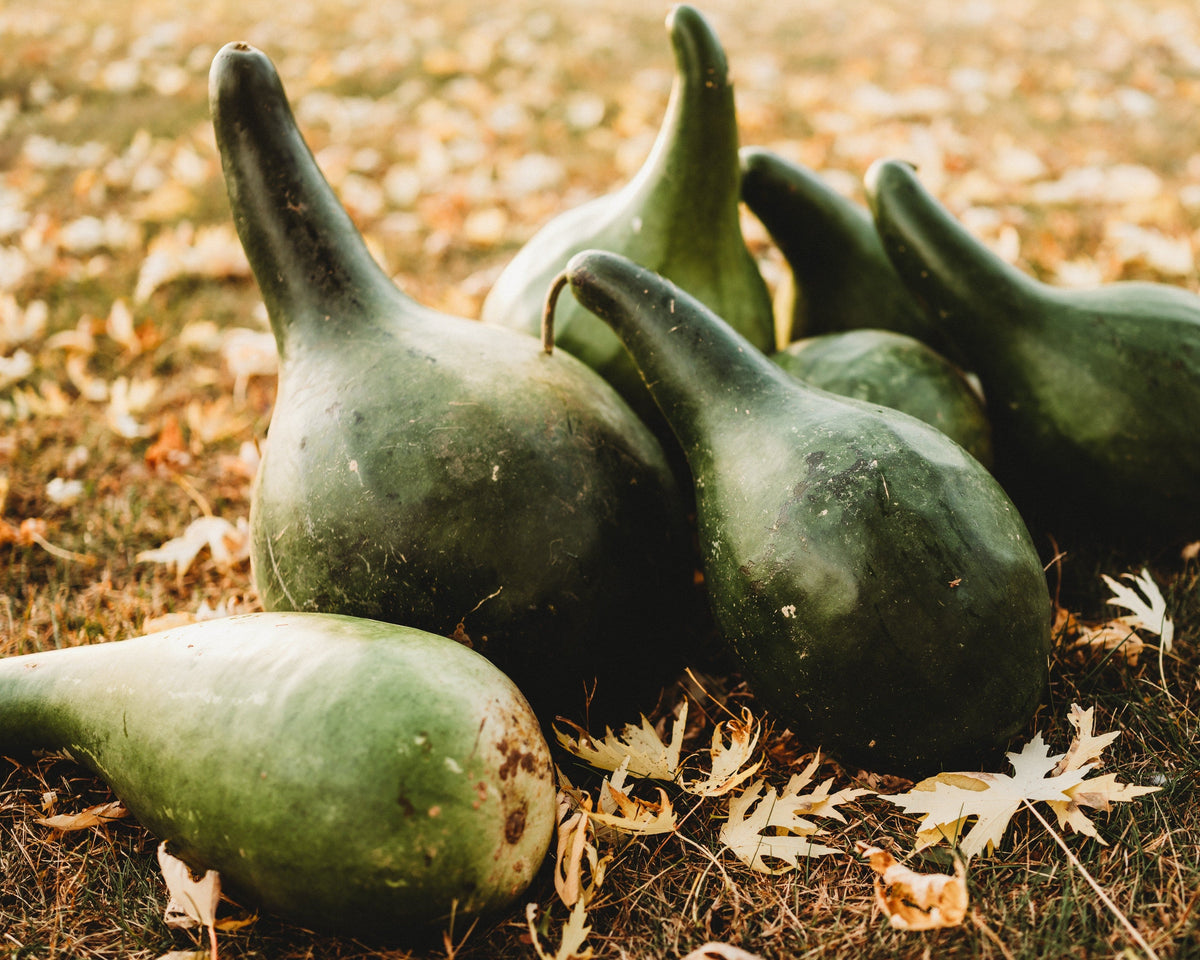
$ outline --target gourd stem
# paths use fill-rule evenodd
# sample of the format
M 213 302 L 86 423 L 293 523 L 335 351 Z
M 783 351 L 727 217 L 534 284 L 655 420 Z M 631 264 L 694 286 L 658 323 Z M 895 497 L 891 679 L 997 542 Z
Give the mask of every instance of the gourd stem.
M 541 329 L 541 336 L 543 348 L 547 355 L 552 355 L 554 348 L 554 312 L 559 295 L 569 281 L 568 273 L 563 269 L 554 279 L 547 292 L 542 316 Z

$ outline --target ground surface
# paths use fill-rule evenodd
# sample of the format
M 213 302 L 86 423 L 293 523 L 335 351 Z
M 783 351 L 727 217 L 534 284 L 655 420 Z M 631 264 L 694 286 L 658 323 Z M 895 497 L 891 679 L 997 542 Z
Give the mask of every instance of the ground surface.
M 123 638 L 169 622 L 257 607 L 248 566 L 239 551 L 253 471 L 274 403 L 273 353 L 259 299 L 232 229 L 207 114 L 207 66 L 223 42 L 245 38 L 272 56 L 319 162 L 389 272 L 419 301 L 470 317 L 511 253 L 548 217 L 620 184 L 641 164 L 661 118 L 672 76 L 661 5 L 612 0 L 602 3 L 312 2 L 44 2 L 0 5 L 0 654 Z M 1195 289 L 1200 217 L 1200 15 L 1192 2 L 823 0 L 756 5 L 717 0 L 702 5 L 725 43 L 737 88 L 740 136 L 821 171 L 853 197 L 871 160 L 894 155 L 917 161 L 924 182 L 987 243 L 1024 268 L 1062 285 L 1145 277 Z M 1126 558 L 1059 543 L 1066 556 L 1049 572 L 1062 607 L 1091 620 L 1106 618 L 1100 572 L 1115 576 L 1149 562 L 1176 623 L 1175 650 L 1162 662 L 1056 649 L 1050 701 L 1031 723 L 1059 751 L 1068 744 L 1067 705 L 1095 706 L 1098 730 L 1121 729 L 1108 769 L 1162 791 L 1095 817 L 1106 845 L 1068 834 L 1067 843 L 1116 908 L 1109 907 L 1026 810 L 999 852 L 972 865 L 972 909 L 964 926 L 921 935 L 890 930 L 873 905 L 871 870 L 852 856 L 829 857 L 777 878 L 755 873 L 719 850 L 711 807 L 695 802 L 678 834 L 619 843 L 602 892 L 588 913 L 597 957 L 677 957 L 715 940 L 767 957 L 999 957 L 1200 956 L 1200 760 L 1196 732 L 1200 565 L 1173 550 Z M 62 759 L 25 766 L 0 759 L 0 957 L 153 957 L 204 942 L 161 921 L 166 899 L 149 835 L 127 822 L 61 835 L 35 823 L 48 806 L 68 813 L 112 798 L 102 784 Z M 225 957 L 405 956 L 264 919 L 220 938 Z M 462 933 L 429 955 L 533 957 L 523 908 L 491 929 Z M 851 826 L 842 838 L 910 849 L 915 820 L 876 798 L 847 805 Z M 207 515 L 226 524 L 183 573 L 145 556 Z M 762 772 L 781 785 L 815 745 L 775 735 Z M 551 954 L 566 912 L 546 875 L 526 895 L 542 907 Z M 772 286 L 782 277 L 780 258 L 748 216 L 747 235 Z M 897 783 L 826 764 L 837 785 L 889 790 Z M 688 747 L 705 746 L 718 710 L 701 696 L 711 720 L 691 723 Z M 733 677 L 712 677 L 708 686 L 753 706 Z M 1118 917 L 1141 932 L 1140 947 Z

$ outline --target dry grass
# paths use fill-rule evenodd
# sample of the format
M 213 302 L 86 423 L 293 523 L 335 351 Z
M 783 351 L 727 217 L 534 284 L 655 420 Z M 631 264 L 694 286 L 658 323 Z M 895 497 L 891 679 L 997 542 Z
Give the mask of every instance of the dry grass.
M 254 599 L 245 564 L 221 570 L 204 554 L 185 578 L 136 559 L 206 512 L 232 520 L 247 515 L 250 483 L 241 444 L 264 437 L 273 399 L 273 378 L 255 375 L 240 398 L 230 365 L 214 347 L 181 346 L 196 324 L 260 328 L 253 281 L 200 269 L 132 299 L 150 242 L 181 224 L 229 226 L 207 115 L 205 76 L 221 43 L 245 37 L 275 58 L 313 148 L 382 259 L 419 301 L 470 316 L 510 253 L 548 216 L 618 183 L 640 162 L 661 114 L 671 73 L 659 8 L 620 0 L 591 5 L 430 3 L 112 3 L 50 1 L 0 10 L 0 295 L 47 303 L 47 328 L 26 343 L 37 369 L 0 393 L 0 520 L 45 520 L 43 539 L 0 543 L 0 655 L 133 636 L 152 617 Z M 1200 224 L 1200 150 L 1189 136 L 1200 100 L 1200 23 L 1190 4 L 1028 0 L 1008 5 L 825 0 L 768 11 L 719 0 L 705 5 L 726 45 L 738 84 L 742 137 L 853 181 L 879 155 L 917 158 L 934 189 L 984 237 L 1049 279 L 1151 277 L 1196 288 L 1194 270 L 1180 272 L 1153 241 L 1188 245 Z M 679 957 L 708 941 L 730 942 L 765 957 L 987 958 L 1100 957 L 1138 949 L 1038 822 L 1021 812 L 1003 850 L 973 865 L 971 913 L 963 927 L 920 935 L 889 930 L 874 910 L 869 869 L 850 856 L 826 858 L 781 878 L 756 875 L 719 850 L 714 802 L 678 796 L 683 825 L 677 836 L 631 840 L 619 848 L 589 920 L 598 957 Z M 1150 561 L 1177 622 L 1176 653 L 1163 666 L 1058 651 L 1047 705 L 1031 723 L 1059 750 L 1069 741 L 1068 704 L 1095 705 L 1100 728 L 1124 731 L 1109 753 L 1121 778 L 1163 790 L 1096 818 L 1108 846 L 1069 835 L 1069 848 L 1161 958 L 1200 957 L 1199 565 L 1172 552 L 1150 557 L 1089 555 L 1065 546 L 1059 602 L 1087 618 L 1102 616 L 1100 573 L 1116 574 Z M 132 822 L 61 836 L 33 823 L 51 790 L 61 811 L 108 799 L 104 786 L 61 758 L 23 766 L 0 760 L 0 958 L 147 958 L 202 942 L 166 928 L 152 838 Z M 221 940 L 225 957 L 405 957 L 408 952 L 320 936 L 266 918 Z M 487 929 L 459 930 L 420 956 L 533 957 L 521 909 Z M 884 800 L 851 803 L 844 846 L 861 839 L 907 852 L 914 824 Z M 155 394 L 135 415 L 146 435 L 121 437 L 105 419 L 111 405 L 85 396 L 88 381 L 112 382 L 157 380 Z M 779 784 L 814 746 L 778 734 L 770 739 L 766 777 Z M 543 941 L 554 944 L 566 914 L 545 871 L 527 896 L 541 906 Z M 95 317 L 95 348 L 80 362 L 51 338 Z M 116 299 L 132 305 L 138 348 L 103 333 Z M 133 233 L 80 242 L 79 220 L 110 217 Z M 770 281 L 779 277 L 779 258 L 751 222 L 746 225 Z M 826 764 L 838 784 L 894 789 L 897 784 Z M 164 458 L 153 452 L 173 419 L 182 425 L 182 455 Z M 727 673 L 704 681 L 732 704 L 752 701 Z M 59 504 L 47 491 L 56 476 L 82 482 L 78 500 Z M 558 164 L 543 182 L 516 163 L 537 151 Z M 1131 247 L 1117 227 L 1130 222 L 1154 232 Z M 705 743 L 706 724 L 695 722 L 688 746 Z

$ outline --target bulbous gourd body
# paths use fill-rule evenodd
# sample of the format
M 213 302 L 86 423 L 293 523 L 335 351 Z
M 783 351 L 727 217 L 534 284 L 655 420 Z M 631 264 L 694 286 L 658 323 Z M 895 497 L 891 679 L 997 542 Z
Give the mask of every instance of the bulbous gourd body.
M 771 297 L 743 238 L 739 217 L 738 139 L 733 92 L 724 51 L 708 23 L 695 8 L 682 3 L 671 8 L 667 23 L 676 59 L 677 74 L 667 112 L 653 148 L 637 175 L 619 190 L 567 211 L 549 222 L 522 247 L 497 280 L 482 306 L 482 320 L 539 335 L 545 292 L 572 254 L 590 247 L 615 251 L 673 280 L 715 310 L 761 350 L 774 348 Z M 564 295 L 555 314 L 555 343 L 601 373 L 642 416 L 669 438 L 636 370 L 617 337 L 570 296 Z
M 912 337 L 890 331 L 864 328 L 800 338 L 769 357 L 788 373 L 814 386 L 837 394 L 896 409 L 931 424 L 963 447 L 985 466 L 992 465 L 991 430 L 982 398 L 956 366 L 923 342 Z
M 403 294 L 374 264 L 359 234 L 320 173 L 298 131 L 274 68 L 263 54 L 244 44 L 230 44 L 216 56 L 211 77 L 214 122 L 235 221 L 265 299 L 280 353 L 279 389 L 253 497 L 250 521 L 253 579 L 266 609 L 322 611 L 397 622 L 468 642 L 510 674 L 542 714 L 581 716 L 591 695 L 597 712 L 655 695 L 668 670 L 677 667 L 693 597 L 691 546 L 681 499 L 659 444 L 611 387 L 568 354 L 547 355 L 530 337 L 424 309 Z M 642 668 L 631 674 L 621 652 L 635 653 Z
M 912 336 L 943 352 L 948 341 L 901 281 L 882 246 L 868 210 L 836 191 L 813 171 L 761 147 L 746 147 L 740 152 L 742 197 L 751 211 L 762 221 L 789 266 L 790 274 L 776 305 L 777 345 L 781 349 L 794 340 L 833 332 L 861 329 L 884 329 Z
M 496 913 L 525 890 L 544 859 L 554 830 L 556 786 L 551 758 L 536 717 L 516 687 L 492 663 L 451 640 L 391 624 L 321 614 L 263 613 L 205 622 L 128 640 L 0 659 L 0 754 L 13 757 L 35 749 L 62 750 L 100 775 L 137 819 L 194 868 L 218 870 L 224 889 L 253 905 L 317 929 L 390 939 L 415 938 L 456 918 Z
M 901 276 L 966 357 L 988 397 L 998 477 L 1037 530 L 1067 531 L 1072 537 L 1130 544 L 1194 539 L 1200 535 L 1200 335 L 1200 296 L 1163 284 L 1125 281 L 1087 290 L 1058 289 L 1029 277 L 991 253 L 921 186 L 910 166 L 887 160 L 872 166 L 866 181 L 879 233 Z
M 978 762 L 982 753 L 1016 734 L 1038 704 L 1046 686 L 1050 603 L 1041 564 L 1018 512 L 984 466 L 933 427 L 896 411 L 827 393 L 790 378 L 684 291 L 616 256 L 592 251 L 573 258 L 566 273 L 577 297 L 621 334 L 680 439 L 695 481 L 698 536 L 713 615 L 758 699 L 795 733 L 851 762 L 879 771 L 919 774 L 950 764 Z

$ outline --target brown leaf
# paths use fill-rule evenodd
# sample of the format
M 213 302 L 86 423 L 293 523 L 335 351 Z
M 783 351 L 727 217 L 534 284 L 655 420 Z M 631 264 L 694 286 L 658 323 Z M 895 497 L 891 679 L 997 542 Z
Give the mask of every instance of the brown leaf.
M 858 841 L 855 845 L 861 855 L 868 858 L 877 875 L 874 885 L 876 902 L 895 928 L 907 930 L 926 930 L 960 925 L 965 916 L 969 900 L 965 877 L 965 867 L 961 859 L 956 859 L 954 875 L 919 873 L 897 861 L 888 851 Z
M 38 824 L 63 832 L 72 832 L 106 825 L 114 820 L 128 816 L 128 811 L 118 799 L 106 803 L 93 806 L 74 814 L 62 814 L 35 820 Z

